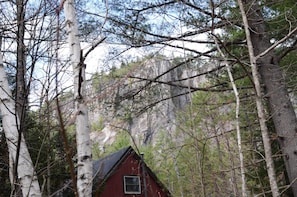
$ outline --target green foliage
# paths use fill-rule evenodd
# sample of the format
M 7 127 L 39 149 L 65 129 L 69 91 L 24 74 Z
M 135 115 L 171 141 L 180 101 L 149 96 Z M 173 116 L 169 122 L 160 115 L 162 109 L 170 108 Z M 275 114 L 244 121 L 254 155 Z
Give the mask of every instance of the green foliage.
M 144 61 L 144 59 L 142 60 L 133 61 L 127 64 L 123 63 L 122 63 L 120 68 L 118 68 L 114 67 L 109 74 L 110 78 L 114 78 L 123 77 L 126 75 L 132 70 Z
M 247 166 L 247 176 L 248 186 L 253 195 L 270 189 L 265 162 L 263 158 L 264 153 L 261 134 L 256 113 L 256 106 L 253 100 L 253 88 L 247 89 L 245 87 L 252 87 L 251 80 L 247 77 L 240 79 L 235 82 L 240 92 L 241 103 L 240 114 L 242 137 L 246 143 L 246 147 L 248 151 L 244 152 L 245 157 L 247 161 L 250 161 Z M 296 26 L 296 1 L 286 0 L 284 1 L 274 1 L 268 2 L 259 0 L 265 22 L 266 30 L 269 34 L 268 36 L 271 42 L 274 42 L 282 38 L 287 34 L 289 29 Z M 296 63 L 296 52 L 289 53 L 280 59 L 280 63 L 286 75 L 289 86 L 293 87 L 295 84 L 294 68 Z M 244 64 L 245 62 L 249 64 L 248 53 L 245 45 L 238 43 L 239 44 L 234 43 L 226 47 L 226 53 L 230 59 L 237 57 Z M 272 141 L 272 151 L 275 156 L 274 159 L 279 186 L 284 185 L 286 179 L 284 175 L 285 170 L 282 158 L 278 156 L 280 149 L 276 141 Z M 222 35 L 224 41 L 231 41 L 244 40 L 245 38 L 242 28 L 232 26 L 224 29 L 223 36 Z M 243 65 L 236 65 L 232 67 L 232 72 L 236 78 L 244 75 L 250 73 L 250 68 Z M 282 44 L 275 49 L 277 54 L 282 55 L 295 40 L 293 38 Z M 271 120 L 267 121 L 269 129 L 271 135 L 274 136 L 274 126 Z M 234 10 L 234 12 L 227 15 L 232 17 L 240 14 L 238 10 Z M 269 113 L 269 109 L 266 105 L 267 116 L 270 117 Z
M 233 180 L 236 188 L 240 191 L 240 172 L 238 166 L 239 166 L 237 141 L 235 130 L 229 130 L 232 126 L 235 115 L 234 109 L 235 105 L 234 92 L 219 93 L 203 92 L 195 93 L 190 106 L 178 116 L 177 133 L 162 132 L 158 137 L 159 140 L 152 151 L 155 151 L 155 161 L 152 165 L 152 168 L 172 192 L 176 196 L 180 196 L 182 192 L 185 196 L 194 195 L 198 193 L 208 195 L 219 195 L 226 196 L 233 193 L 234 189 L 229 180 Z M 251 193 L 256 194 L 269 189 L 269 183 L 266 170 L 261 157 L 263 154 L 263 148 L 262 141 L 257 122 L 257 115 L 255 109 L 255 104 L 251 96 L 253 93 L 252 89 L 239 89 L 242 98 L 240 112 L 240 121 L 244 154 L 245 158 L 245 164 L 248 170 L 247 175 L 248 186 Z M 279 157 L 275 160 L 277 168 L 277 173 L 279 177 L 284 171 L 283 160 Z M 249 79 L 244 78 L 236 81 L 238 87 L 245 86 L 250 83 Z M 278 154 L 279 148 L 275 140 L 273 143 L 273 150 L 274 154 Z M 284 181 L 284 177 L 279 181 Z
M 121 118 L 122 120 L 126 122 L 130 123 L 133 119 L 132 115 L 131 110 L 127 109 L 126 108 L 124 114 Z
M 226 18 L 228 24 L 218 29 L 222 32 L 217 36 L 227 45 L 221 46 L 228 59 L 233 60 L 232 70 L 241 99 L 240 114 L 240 121 L 247 172 L 248 187 L 253 194 L 269 190 L 269 183 L 263 157 L 264 151 L 256 113 L 252 85 L 250 78 L 250 68 L 244 64 L 248 62 L 248 58 L 241 18 L 236 1 L 213 1 L 217 6 L 214 11 L 221 16 L 213 20 L 208 13 L 212 11 L 207 1 L 189 1 L 187 6 L 184 1 L 125 1 L 121 0 L 109 2 L 110 11 L 103 32 L 111 36 L 110 40 L 134 46 L 149 45 L 156 42 L 169 44 L 170 38 L 166 38 L 176 33 L 180 26 L 186 28 L 190 33 L 197 32 L 203 32 L 203 28 L 210 29 L 212 23 L 218 23 Z M 176 124 L 177 132 L 167 131 L 160 132 L 155 145 L 139 147 L 140 152 L 144 153 L 146 162 L 174 194 L 179 197 L 182 192 L 186 196 L 201 194 L 205 196 L 228 196 L 233 193 L 232 187 L 229 180 L 235 178 L 239 179 L 238 161 L 235 132 L 229 130 L 234 122 L 234 97 L 226 70 L 222 69 L 208 76 L 210 80 L 210 84 L 218 90 L 229 88 L 230 90 L 223 93 L 200 92 L 195 93 L 188 108 L 178 114 Z M 49 176 L 51 191 L 61 187 L 69 178 L 68 168 L 66 164 L 64 150 L 58 127 L 52 119 L 48 123 L 33 111 L 27 115 L 25 136 L 31 156 L 36 168 L 40 184 L 44 181 L 43 177 Z M 297 7 L 296 0 L 259 1 L 262 9 L 271 41 L 274 42 L 285 36 L 297 23 Z M 92 10 L 93 14 L 85 16 L 91 5 L 90 1 L 82 0 L 77 2 L 79 26 L 83 39 L 97 38 L 102 32 L 96 28 L 102 25 L 96 17 L 105 18 L 104 11 L 95 13 L 95 8 L 105 7 L 105 1 L 98 1 Z M 142 59 L 124 63 L 119 68 L 114 65 L 109 73 L 96 73 L 91 76 L 91 83 L 96 93 L 101 92 L 104 86 L 116 78 L 124 77 L 142 64 L 146 60 L 152 58 L 164 58 L 160 55 L 150 54 Z M 275 50 L 280 57 L 279 61 L 286 76 L 288 87 L 295 93 L 297 78 L 296 50 L 286 53 L 287 48 L 297 40 L 295 34 Z M 125 131 L 120 131 L 112 145 L 106 146 L 104 152 L 99 149 L 97 144 L 93 144 L 93 155 L 95 159 L 118 150 L 131 144 L 131 136 Z M 8 178 L 4 180 L 3 176 L 8 177 L 8 163 L 7 148 L 5 143 L 1 143 L 0 157 L 4 164 L 0 169 L 1 185 L 0 193 L 5 196 L 9 196 L 9 185 Z M 285 184 L 284 166 L 277 142 L 273 140 L 272 145 L 280 186 Z M 68 139 L 73 149 L 75 149 L 75 125 L 67 128 Z M 201 64 L 200 60 L 181 66 L 177 69 L 190 68 L 197 69 Z M 101 131 L 104 126 L 103 118 L 92 125 L 92 131 Z M 174 58 L 173 64 L 177 65 L 194 56 L 188 53 L 185 57 Z M 132 122 L 132 112 L 127 108 L 121 120 Z M 69 101 L 74 95 L 70 92 L 65 92 L 60 97 L 61 102 Z M 272 137 L 274 133 L 272 121 L 267 121 Z M 150 92 L 154 97 L 160 93 L 152 88 Z M 184 40 L 193 39 L 185 35 L 177 35 Z M 16 78 L 10 77 L 12 88 Z M 240 190 L 239 181 L 234 182 Z M 5 142 L 2 135 L 1 142 Z M 158 6 L 159 2 L 165 5 Z M 236 176 L 232 177 L 234 171 Z
M 99 145 L 100 142 L 94 143 L 92 147 L 92 151 L 93 159 L 95 160 L 105 156 L 109 154 L 117 151 L 121 149 L 131 145 L 131 141 L 130 136 L 127 132 L 128 131 L 119 131 L 116 136 L 115 141 L 110 145 L 106 145 L 104 146 L 104 150 L 100 150 Z
M 64 184 L 66 180 L 70 180 L 70 172 L 67 163 L 65 159 L 65 153 L 62 140 L 60 135 L 59 128 L 55 126 L 51 121 L 49 125 L 44 123 L 46 122 L 41 120 L 42 117 L 38 117 L 38 114 L 34 112 L 30 112 L 27 117 L 26 124 L 26 128 L 25 137 L 32 160 L 36 170 L 39 181 L 41 183 L 45 181 L 50 181 L 50 191 L 47 190 L 48 188 L 45 189 L 44 194 L 49 194 L 55 191 L 59 188 Z M 74 133 L 74 128 L 69 128 L 68 137 L 68 141 L 70 145 L 75 143 Z M 69 148 L 75 151 L 75 146 Z M 73 151 L 73 156 L 75 153 Z M 47 177 L 47 179 L 43 178 Z
M 128 131 L 121 131 L 117 134 L 116 139 L 113 143 L 112 146 L 110 146 L 106 147 L 106 152 L 114 152 L 125 147 L 129 146 L 131 143 L 130 135 L 126 132 Z
M 124 77 L 132 70 L 140 64 L 141 64 L 142 61 L 133 61 L 127 64 L 123 62 L 119 68 L 115 67 L 115 66 L 111 68 L 110 72 L 106 73 L 103 72 L 99 73 L 97 72 L 93 74 L 92 75 L 90 81 L 91 79 L 92 88 L 93 88 L 95 93 L 100 93 L 103 89 L 103 88 L 114 80 L 119 78 Z
M 97 132 L 99 131 L 100 132 L 104 127 L 104 118 L 102 117 L 100 117 L 97 122 L 93 123 L 91 126 L 91 131 L 94 132 L 92 131 Z
M 291 90 L 296 96 L 297 92 L 296 90 L 297 78 L 297 60 L 296 51 L 292 51 L 289 53 L 283 58 L 282 59 L 280 63 L 287 83 L 287 88 L 288 86 L 290 92 Z
M 60 103 L 61 102 L 66 102 L 64 101 L 68 102 L 72 99 L 70 98 L 73 98 L 73 92 L 69 91 L 62 93 L 59 98 Z
M 189 196 L 198 194 L 213 195 L 229 195 L 232 191 L 231 186 L 227 184 L 231 175 L 223 170 L 230 167 L 230 160 L 224 152 L 228 151 L 224 148 L 224 144 L 221 137 L 217 135 L 218 130 L 222 129 L 219 124 L 223 124 L 229 120 L 233 110 L 220 111 L 221 104 L 224 103 L 224 99 L 229 99 L 228 95 L 222 97 L 216 93 L 210 93 L 200 92 L 195 94 L 192 100 L 192 104 L 185 110 L 179 113 L 177 127 L 178 131 L 175 133 L 164 131 L 159 134 L 157 143 L 153 149 L 155 162 L 151 164 L 152 168 L 157 174 L 163 183 L 165 183 L 174 196 L 180 196 L 182 192 L 184 196 Z M 232 141 L 232 135 L 225 134 L 230 137 Z
M 278 40 L 282 38 L 287 34 L 289 30 L 292 30 L 292 27 L 296 27 L 297 23 L 297 6 L 296 1 L 292 0 L 287 0 L 279 1 L 275 0 L 269 3 L 263 3 L 263 7 L 264 16 L 267 22 L 267 30 L 270 34 L 271 37 Z
M 137 154 L 143 154 L 144 160 L 147 165 L 147 166 L 151 167 L 156 166 L 156 155 L 154 153 L 157 151 L 151 143 L 150 145 L 140 146 L 139 149 L 139 153 Z
M 96 142 L 92 144 L 92 156 L 93 160 L 95 160 L 99 159 L 102 155 L 103 154 L 99 147 L 100 147 L 100 146 L 99 142 Z
M 100 93 L 102 88 L 101 79 L 103 79 L 103 75 L 104 75 L 102 72 L 100 75 L 97 71 L 96 73 L 92 74 L 91 78 L 90 81 L 91 79 L 92 89 L 95 91 L 93 92 Z
M 11 188 L 9 177 L 9 160 L 8 149 L 4 133 L 1 133 L 0 136 L 0 181 L 1 185 L 0 190 L 1 195 L 6 196 L 10 196 L 10 192 Z

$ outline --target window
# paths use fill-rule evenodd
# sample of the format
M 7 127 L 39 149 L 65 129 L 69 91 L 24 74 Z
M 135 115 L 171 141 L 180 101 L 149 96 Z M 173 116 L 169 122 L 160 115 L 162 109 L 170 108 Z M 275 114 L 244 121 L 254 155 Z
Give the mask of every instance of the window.
M 141 194 L 141 192 L 140 177 L 138 176 L 124 176 L 124 190 L 125 194 Z

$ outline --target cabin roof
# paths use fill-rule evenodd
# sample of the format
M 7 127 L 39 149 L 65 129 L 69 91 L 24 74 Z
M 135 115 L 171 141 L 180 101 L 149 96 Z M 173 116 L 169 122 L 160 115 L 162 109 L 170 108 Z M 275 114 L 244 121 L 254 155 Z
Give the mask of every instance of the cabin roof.
M 133 150 L 131 146 L 129 146 L 111 154 L 104 157 L 100 159 L 93 162 L 93 174 L 97 177 L 98 175 L 98 178 L 103 179 L 111 173 L 112 173 L 112 171 L 121 161 L 127 154 L 128 153 L 132 151 L 130 150 Z
M 126 159 L 129 154 L 133 154 L 133 157 L 137 160 L 141 161 L 141 157 L 137 154 L 131 146 L 122 149 L 93 162 L 93 168 L 94 182 L 98 182 L 100 180 L 101 184 L 99 185 L 102 185 L 112 174 L 117 167 Z M 168 196 L 171 196 L 170 192 L 167 189 L 157 177 L 145 163 L 144 163 L 146 171 L 161 188 L 166 192 Z

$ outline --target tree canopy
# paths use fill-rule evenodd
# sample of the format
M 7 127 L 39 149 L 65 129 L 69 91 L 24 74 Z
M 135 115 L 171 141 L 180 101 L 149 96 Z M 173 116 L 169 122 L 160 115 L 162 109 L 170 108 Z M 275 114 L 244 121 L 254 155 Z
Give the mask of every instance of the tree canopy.
M 250 1 L 246 0 L 161 0 L 75 1 L 66 0 L 46 1 L 17 0 L 0 2 L 0 15 L 2 19 L 0 24 L 1 52 L 1 68 L 5 69 L 8 86 L 1 85 L 1 114 L 8 112 L 15 118 L 3 118 L 4 132 L 0 140 L 8 144 L 1 146 L 1 175 L 0 184 L 11 190 L 11 195 L 20 195 L 20 191 L 25 191 L 19 167 L 23 151 L 28 147 L 27 160 L 32 160 L 30 165 L 33 181 L 35 173 L 41 189 L 37 195 L 52 195 L 69 191 L 77 180 L 84 182 L 86 176 L 91 181 L 91 150 L 89 141 L 91 132 L 100 132 L 108 125 L 115 124 L 114 129 L 118 134 L 113 144 L 100 150 L 100 141 L 93 144 L 92 149 L 96 157 L 130 144 L 147 153 L 151 167 L 175 196 L 194 196 L 199 193 L 203 196 L 222 196 L 230 194 L 234 196 L 277 196 L 284 195 L 297 197 L 296 139 L 297 121 L 296 117 L 297 17 L 297 4 L 295 0 Z M 174 106 L 174 129 L 145 132 L 142 137 L 155 136 L 152 141 L 134 135 L 129 129 L 136 118 L 171 99 Z M 170 66 L 159 68 L 157 76 L 147 65 L 151 59 L 159 59 L 170 62 Z M 102 102 L 110 112 L 100 111 L 98 119 L 88 125 L 88 111 L 101 108 Z M 185 95 L 186 102 L 178 105 L 176 99 Z M 90 184 L 78 184 L 77 194 Z M 8 139 L 11 126 L 16 130 L 15 136 Z M 88 170 L 74 174 L 87 164 Z M 81 151 L 81 144 L 86 144 L 88 151 Z M 121 87 L 128 87 L 129 92 L 122 91 Z M 13 104 L 6 104 L 10 97 Z M 201 75 L 205 80 L 197 82 Z M 110 113 L 120 109 L 122 113 Z M 104 114 L 113 114 L 111 119 Z M 27 147 L 20 145 L 26 141 Z

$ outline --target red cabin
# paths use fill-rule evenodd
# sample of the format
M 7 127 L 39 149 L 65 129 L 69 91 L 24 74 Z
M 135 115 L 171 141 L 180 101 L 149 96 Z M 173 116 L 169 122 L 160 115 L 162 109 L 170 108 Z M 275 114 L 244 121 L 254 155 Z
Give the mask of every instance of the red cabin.
M 142 157 L 137 154 L 136 153 L 131 146 L 126 148 L 125 148 L 94 162 L 93 164 L 93 168 L 95 175 L 93 187 L 94 196 L 107 197 L 171 197 L 170 193 L 158 179 L 154 173 L 149 169 L 143 161 Z

